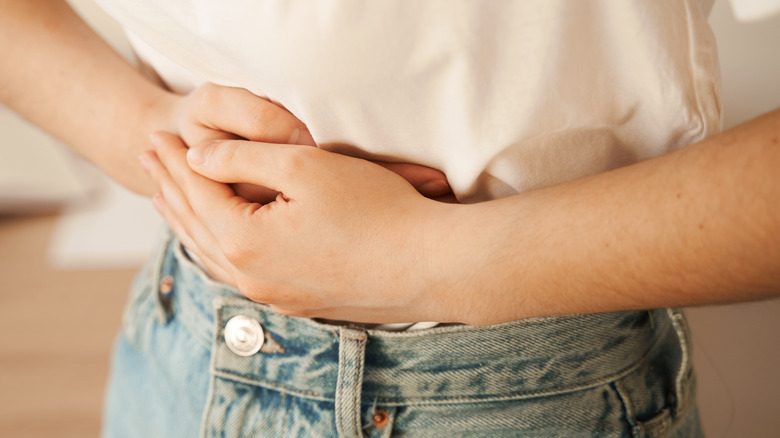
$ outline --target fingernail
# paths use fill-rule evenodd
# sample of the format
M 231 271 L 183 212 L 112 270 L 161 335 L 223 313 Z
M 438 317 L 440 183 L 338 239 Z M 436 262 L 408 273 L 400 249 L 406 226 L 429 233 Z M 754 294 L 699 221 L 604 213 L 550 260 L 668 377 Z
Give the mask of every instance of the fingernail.
M 427 197 L 440 196 L 448 193 L 452 190 L 445 180 L 434 180 L 426 183 L 420 186 L 418 190 L 421 194 Z
M 192 147 L 188 149 L 187 154 L 187 160 L 189 164 L 194 165 L 201 165 L 205 164 L 208 152 L 211 148 L 208 146 L 202 146 L 198 147 Z
M 304 145 L 313 146 L 317 146 L 313 138 L 307 129 L 303 128 L 296 128 L 293 132 L 288 141 L 288 144 Z

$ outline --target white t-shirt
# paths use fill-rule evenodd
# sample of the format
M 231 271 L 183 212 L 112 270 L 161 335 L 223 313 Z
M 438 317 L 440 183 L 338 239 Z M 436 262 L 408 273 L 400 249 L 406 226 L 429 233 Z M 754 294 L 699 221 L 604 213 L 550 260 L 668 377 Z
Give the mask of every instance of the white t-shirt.
M 423 164 L 443 171 L 461 202 L 476 202 L 502 197 L 609 170 L 678 149 L 717 132 L 722 124 L 716 43 L 706 20 L 713 0 L 614 0 L 592 1 L 550 0 L 531 1 L 385 0 L 278 1 L 264 0 L 101 0 L 102 6 L 125 28 L 140 58 L 151 66 L 174 91 L 186 92 L 207 81 L 244 88 L 283 105 L 305 123 L 320 147 L 360 157 Z
M 707 21 L 711 0 L 580 1 L 556 0 L 531 1 L 383 0 L 280 1 L 260 0 L 209 1 L 205 0 L 101 0 L 102 6 L 125 27 L 137 52 L 175 91 L 186 92 L 206 81 L 245 88 L 282 105 L 306 124 L 320 147 L 364 157 L 424 164 L 442 170 L 461 201 L 474 202 L 505 196 L 608 170 L 677 149 L 720 130 L 719 78 L 716 45 Z

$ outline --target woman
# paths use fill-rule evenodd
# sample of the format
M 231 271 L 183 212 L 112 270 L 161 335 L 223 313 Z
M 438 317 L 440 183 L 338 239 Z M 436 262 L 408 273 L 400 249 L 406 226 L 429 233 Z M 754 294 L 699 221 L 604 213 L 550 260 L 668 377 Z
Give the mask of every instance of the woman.
M 401 6 L 393 3 L 306 5 L 244 2 L 231 8 L 184 2 L 103 4 L 128 30 L 137 51 L 174 91 L 187 92 L 207 81 L 240 87 L 279 103 L 305 123 L 317 148 L 303 142 L 300 122 L 276 109 L 258 123 L 237 123 L 270 108 L 239 89 L 217 93 L 240 94 L 237 112 L 225 101 L 173 98 L 114 63 L 114 82 L 87 104 L 102 105 L 108 100 L 134 103 L 121 113 L 108 113 L 103 139 L 66 125 L 60 133 L 99 162 L 104 153 L 92 152 L 118 134 L 119 151 L 141 147 L 129 133 L 173 129 L 185 142 L 162 132 L 151 137 L 158 153 L 142 155 L 142 162 L 163 192 L 155 201 L 179 238 L 166 238 L 135 287 L 116 354 L 104 432 L 108 436 L 249 436 L 472 435 L 495 436 L 699 436 L 686 324 L 680 311 L 642 309 L 763 297 L 777 286 L 777 215 L 766 207 L 777 194 L 769 177 L 778 160 L 770 140 L 777 135 L 777 111 L 728 135 L 712 137 L 682 151 L 668 153 L 717 133 L 720 114 L 714 42 L 706 24 L 707 4 L 690 1 L 663 3 L 427 3 Z M 348 155 L 376 160 L 420 163 L 443 171 L 462 205 L 442 204 L 419 196 L 403 178 Z M 210 180 L 269 186 L 261 205 L 233 196 L 233 189 Z M 440 174 L 427 173 L 435 197 L 446 193 Z M 751 189 L 752 201 L 726 189 L 736 181 Z M 402 333 L 385 324 L 433 320 L 447 324 L 401 325 Z M 123 78 L 132 84 L 111 99 L 108 91 Z M 48 122 L 52 129 L 78 118 L 70 114 Z M 129 164 L 132 181 L 148 182 Z M 122 166 L 104 157 L 108 170 Z M 666 153 L 662 158 L 620 167 Z

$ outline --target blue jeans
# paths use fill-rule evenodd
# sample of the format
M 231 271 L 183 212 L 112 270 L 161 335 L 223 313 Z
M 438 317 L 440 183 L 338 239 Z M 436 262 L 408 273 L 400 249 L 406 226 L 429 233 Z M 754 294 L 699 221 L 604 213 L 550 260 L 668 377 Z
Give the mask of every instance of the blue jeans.
M 391 436 L 450 437 L 462 436 L 605 437 L 702 437 L 695 401 L 689 337 L 684 316 L 676 309 L 535 318 L 486 327 L 452 325 L 411 332 L 381 332 L 279 315 L 266 306 L 247 300 L 237 290 L 212 280 L 187 258 L 176 238 L 168 238 L 135 282 L 114 352 L 102 432 L 104 437 L 387 437 Z

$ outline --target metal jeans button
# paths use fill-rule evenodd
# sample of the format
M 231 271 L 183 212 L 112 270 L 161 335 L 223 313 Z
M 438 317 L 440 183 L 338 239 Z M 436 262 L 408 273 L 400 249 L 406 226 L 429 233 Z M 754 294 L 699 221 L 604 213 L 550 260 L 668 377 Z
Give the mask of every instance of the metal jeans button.
M 264 342 L 264 333 L 262 328 L 258 321 L 243 315 L 239 315 L 230 319 L 225 326 L 224 334 L 224 338 L 229 349 L 234 353 L 240 356 L 250 356 L 258 352 L 261 348 Z

